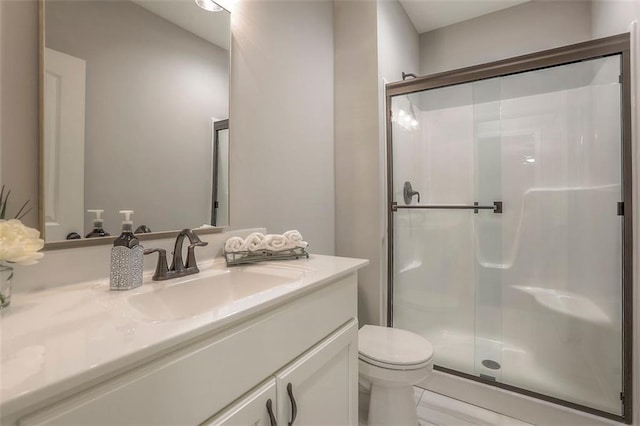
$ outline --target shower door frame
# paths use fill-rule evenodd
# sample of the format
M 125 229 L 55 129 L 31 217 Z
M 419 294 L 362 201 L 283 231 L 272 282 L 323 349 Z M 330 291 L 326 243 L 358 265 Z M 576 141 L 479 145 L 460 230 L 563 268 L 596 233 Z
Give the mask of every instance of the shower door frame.
M 387 148 L 387 218 L 388 248 L 387 325 L 393 327 L 394 230 L 393 225 L 395 209 L 393 195 L 392 109 L 392 97 L 428 90 L 537 70 L 615 55 L 621 55 L 621 78 L 622 184 L 623 221 L 622 292 L 623 301 L 622 318 L 622 391 L 620 397 L 623 405 L 622 416 L 614 414 L 518 387 L 490 380 L 444 367 L 434 366 L 436 370 L 560 405 L 606 418 L 630 424 L 632 420 L 633 383 L 632 379 L 633 293 L 633 239 L 632 168 L 631 79 L 630 36 L 629 33 L 594 40 L 488 63 L 430 75 L 393 83 L 385 84 Z

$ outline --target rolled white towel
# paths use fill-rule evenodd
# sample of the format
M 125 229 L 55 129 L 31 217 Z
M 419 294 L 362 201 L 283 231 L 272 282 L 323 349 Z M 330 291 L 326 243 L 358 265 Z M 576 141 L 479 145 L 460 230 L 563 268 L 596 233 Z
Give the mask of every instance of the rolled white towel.
M 230 237 L 225 243 L 224 250 L 228 253 L 235 253 L 248 250 L 244 239 L 239 237 Z
M 282 235 L 276 234 L 269 234 L 265 236 L 266 249 L 273 251 L 280 251 L 294 248 L 295 247 L 287 238 Z
M 209 224 L 206 224 L 206 223 L 202 225 L 195 229 L 206 229 L 215 228 L 215 227 Z
M 251 234 L 245 239 L 245 243 L 248 251 L 254 252 L 266 249 L 266 245 L 265 238 L 264 234 L 257 232 Z
M 285 232 L 283 235 L 294 247 L 306 248 L 308 245 L 308 243 L 304 241 L 303 242 L 303 238 L 299 231 L 295 230 L 290 230 Z

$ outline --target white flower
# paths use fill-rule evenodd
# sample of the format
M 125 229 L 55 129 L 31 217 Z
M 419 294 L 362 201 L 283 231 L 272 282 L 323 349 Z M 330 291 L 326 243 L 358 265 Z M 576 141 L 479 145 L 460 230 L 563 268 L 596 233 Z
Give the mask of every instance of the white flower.
M 35 229 L 23 225 L 20 220 L 14 219 L 9 220 L 0 220 L 0 261 L 4 261 L 24 265 L 29 265 L 34 264 L 45 255 L 37 252 L 44 247 L 44 241 L 39 238 L 40 233 Z

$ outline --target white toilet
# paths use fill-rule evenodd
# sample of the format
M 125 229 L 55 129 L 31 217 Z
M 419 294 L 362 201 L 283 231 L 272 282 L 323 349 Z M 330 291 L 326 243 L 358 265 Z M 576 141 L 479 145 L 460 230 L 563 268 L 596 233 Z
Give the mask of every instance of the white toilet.
M 424 338 L 414 333 L 402 329 L 365 325 L 359 331 L 358 339 L 359 359 L 359 374 L 361 382 L 366 386 L 370 385 L 370 398 L 367 425 L 373 425 L 414 426 L 418 424 L 417 412 L 413 386 L 428 377 L 433 368 L 433 346 Z

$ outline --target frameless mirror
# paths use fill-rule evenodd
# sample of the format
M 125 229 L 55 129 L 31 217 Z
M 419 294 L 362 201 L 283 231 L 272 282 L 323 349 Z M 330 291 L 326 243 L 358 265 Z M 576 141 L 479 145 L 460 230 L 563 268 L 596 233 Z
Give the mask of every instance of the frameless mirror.
M 134 227 L 141 231 L 162 232 L 180 229 L 228 225 L 228 133 L 230 14 L 225 10 L 214 12 L 204 9 L 191 0 L 43 0 L 41 14 L 42 47 L 41 52 L 41 228 L 47 242 L 63 241 L 72 236 L 84 238 L 92 231 L 94 215 L 86 210 L 103 210 L 104 230 L 113 236 L 120 233 L 120 210 L 134 210 Z

